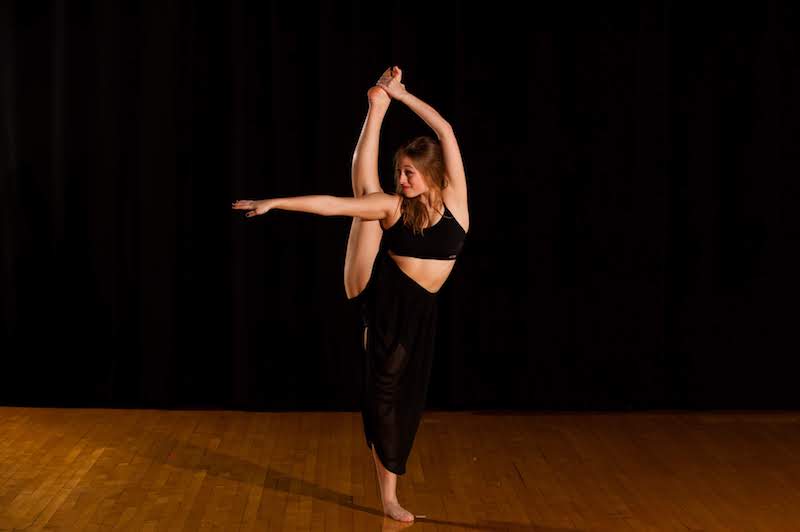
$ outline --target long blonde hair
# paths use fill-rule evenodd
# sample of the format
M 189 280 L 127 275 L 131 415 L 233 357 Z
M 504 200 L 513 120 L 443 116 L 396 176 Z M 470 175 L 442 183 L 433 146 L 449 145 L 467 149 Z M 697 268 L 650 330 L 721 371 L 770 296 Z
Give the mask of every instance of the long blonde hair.
M 429 199 L 432 207 L 443 214 L 443 207 L 442 190 L 448 186 L 442 150 L 439 140 L 428 136 L 418 136 L 406 142 L 397 149 L 393 158 L 395 192 L 402 197 L 402 222 L 411 229 L 414 234 L 422 233 L 431 221 L 428 209 L 418 196 L 410 198 L 404 196 L 399 180 L 400 172 L 400 161 L 405 156 L 411 159 L 413 163 L 420 171 L 429 189 Z

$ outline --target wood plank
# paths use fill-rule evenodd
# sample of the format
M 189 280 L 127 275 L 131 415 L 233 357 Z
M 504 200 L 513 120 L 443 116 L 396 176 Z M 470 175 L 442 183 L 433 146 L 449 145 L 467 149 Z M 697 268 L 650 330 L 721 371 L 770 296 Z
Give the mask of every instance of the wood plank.
M 795 412 L 698 412 L 584 413 L 465 412 L 426 411 L 405 474 L 398 479 L 398 498 L 410 511 L 427 516 L 416 520 L 420 530 L 530 529 L 641 530 L 793 530 L 800 521 L 800 415 Z M 364 440 L 359 412 L 285 412 L 187 411 L 0 407 L 0 529 L 131 530 L 301 530 L 325 531 L 374 529 L 392 520 L 383 517 L 374 464 Z

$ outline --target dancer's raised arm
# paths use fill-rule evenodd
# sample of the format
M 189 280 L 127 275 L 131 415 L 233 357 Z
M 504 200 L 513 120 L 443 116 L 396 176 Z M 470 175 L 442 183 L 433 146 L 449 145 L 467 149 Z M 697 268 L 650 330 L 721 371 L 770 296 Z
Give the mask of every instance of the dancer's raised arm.
M 345 216 L 356 217 L 368 220 L 378 220 L 386 218 L 397 209 L 402 198 L 382 192 L 376 192 L 357 197 L 343 197 L 328 195 L 310 195 L 264 199 L 265 200 L 238 200 L 232 204 L 232 209 L 247 210 L 246 217 L 250 217 L 263 214 L 273 209 L 305 212 L 325 216 Z
M 377 84 L 385 90 L 392 98 L 400 101 L 405 104 L 429 125 L 436 133 L 442 147 L 445 169 L 450 185 L 460 198 L 460 203 L 467 206 L 467 188 L 465 172 L 461 155 L 454 131 L 450 123 L 446 120 L 432 107 L 407 91 L 405 87 L 401 82 L 402 71 L 395 65 L 391 72 L 391 76 L 384 75 Z

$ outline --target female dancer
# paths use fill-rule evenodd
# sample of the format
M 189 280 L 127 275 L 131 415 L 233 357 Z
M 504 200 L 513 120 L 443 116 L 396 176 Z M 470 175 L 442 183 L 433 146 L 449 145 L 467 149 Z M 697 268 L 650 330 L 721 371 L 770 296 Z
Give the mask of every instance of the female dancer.
M 413 521 L 415 516 L 400 506 L 396 493 L 397 476 L 403 474 L 425 403 L 433 353 L 437 315 L 436 296 L 448 277 L 462 248 L 469 226 L 466 179 L 460 152 L 452 127 L 436 110 L 407 91 L 401 81 L 402 71 L 396 66 L 388 69 L 368 91 L 369 110 L 352 159 L 353 198 L 319 195 L 235 201 L 232 208 L 247 210 L 246 217 L 264 214 L 274 208 L 330 216 L 353 216 L 348 239 L 344 269 L 344 285 L 347 298 L 360 315 L 365 353 L 365 384 L 362 397 L 362 417 L 366 441 L 376 467 L 384 513 L 397 521 Z M 435 131 L 438 141 L 426 136 L 418 137 L 401 146 L 394 155 L 394 194 L 383 193 L 378 177 L 378 145 L 382 121 L 393 99 L 406 104 Z M 387 252 L 379 253 L 383 237 Z

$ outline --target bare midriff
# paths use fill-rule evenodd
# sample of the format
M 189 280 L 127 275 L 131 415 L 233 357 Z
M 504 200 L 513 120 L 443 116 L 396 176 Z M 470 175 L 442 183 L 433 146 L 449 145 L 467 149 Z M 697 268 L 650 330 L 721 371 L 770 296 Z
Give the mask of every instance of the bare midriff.
M 396 255 L 390 250 L 387 250 L 388 255 L 392 258 L 401 270 L 423 288 L 429 292 L 434 293 L 439 291 L 449 276 L 457 259 L 427 259 L 415 257 Z

